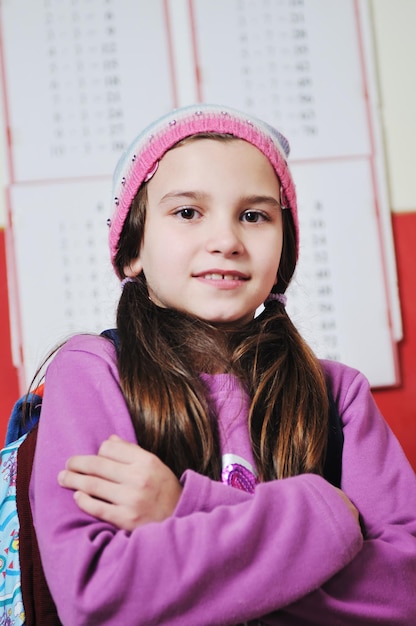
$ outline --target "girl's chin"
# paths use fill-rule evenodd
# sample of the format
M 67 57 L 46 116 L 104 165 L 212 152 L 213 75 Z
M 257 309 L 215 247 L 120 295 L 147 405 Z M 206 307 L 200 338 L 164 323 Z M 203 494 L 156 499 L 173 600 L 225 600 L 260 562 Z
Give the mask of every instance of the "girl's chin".
M 219 328 L 239 328 L 245 325 L 253 320 L 255 313 L 242 317 L 231 318 L 221 317 L 200 317 L 205 321 Z

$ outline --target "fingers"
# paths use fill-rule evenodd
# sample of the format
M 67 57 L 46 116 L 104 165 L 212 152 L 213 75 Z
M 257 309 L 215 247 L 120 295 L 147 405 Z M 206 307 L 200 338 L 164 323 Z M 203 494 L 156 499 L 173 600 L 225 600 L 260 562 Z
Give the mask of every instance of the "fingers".
M 63 487 L 78 492 L 82 492 L 88 494 L 93 498 L 100 499 L 107 502 L 117 503 L 123 500 L 124 494 L 119 482 L 114 482 L 105 478 L 98 477 L 94 475 L 84 474 L 66 469 L 61 471 L 58 475 L 58 483 Z
M 98 517 L 104 521 L 108 521 L 108 517 L 110 516 L 109 508 L 110 510 L 113 506 L 101 500 L 98 500 L 85 493 L 81 491 L 74 491 L 74 498 L 76 502 L 80 509 L 89 514 L 93 516 Z
M 74 498 L 79 508 L 86 513 L 107 523 L 111 524 L 117 528 L 131 532 L 135 528 L 146 523 L 145 519 L 134 515 L 134 511 L 129 509 L 128 507 L 118 506 L 110 502 L 106 502 L 92 497 L 86 493 L 77 490 L 74 494 Z
M 129 442 L 122 439 L 116 435 L 111 435 L 108 439 L 104 440 L 99 449 L 98 455 L 118 462 L 127 464 L 141 461 L 146 455 L 150 454 L 139 446 L 138 444 Z
M 136 480 L 140 475 L 144 480 L 146 475 L 152 475 L 156 472 L 160 471 L 162 465 L 164 465 L 160 459 L 154 454 L 141 448 L 138 444 L 125 441 L 115 435 L 113 435 L 101 444 L 98 454 L 99 458 L 108 460 L 125 467 L 128 475 L 124 474 L 120 479 L 116 476 L 117 472 L 117 465 L 113 466 L 114 472 L 114 480 L 120 482 L 129 482 L 129 476 L 133 477 L 133 471 L 136 475 Z
M 94 498 L 118 504 L 128 501 L 130 491 L 146 493 L 154 491 L 153 483 L 158 480 L 161 472 L 163 476 L 167 469 L 157 457 L 134 444 L 122 440 L 115 436 L 103 442 L 97 455 L 76 455 L 67 460 L 66 469 L 58 473 L 58 483 L 65 488 L 83 492 Z
M 58 481 L 61 486 L 74 492 L 74 498 L 79 508 L 94 517 L 110 523 L 122 529 L 131 531 L 138 526 L 153 521 L 161 521 L 172 514 L 181 495 L 182 488 L 178 479 L 168 466 L 163 463 L 157 456 L 141 448 L 137 445 L 123 440 L 116 436 L 112 436 L 103 442 L 97 455 L 79 455 L 71 457 L 66 464 L 66 469 L 61 471 L 58 476 Z
M 69 458 L 66 464 L 66 469 L 70 471 L 100 477 L 118 483 L 125 482 L 128 471 L 128 466 L 133 464 L 148 465 L 150 458 L 154 455 L 142 449 L 138 445 L 123 440 L 115 435 L 113 435 L 103 442 L 100 447 L 97 455 L 75 455 Z
M 97 455 L 81 455 L 71 457 L 66 464 L 66 470 L 69 472 L 80 474 L 80 477 L 87 476 L 101 478 L 111 482 L 118 483 L 124 482 L 128 466 L 121 462 L 101 457 Z

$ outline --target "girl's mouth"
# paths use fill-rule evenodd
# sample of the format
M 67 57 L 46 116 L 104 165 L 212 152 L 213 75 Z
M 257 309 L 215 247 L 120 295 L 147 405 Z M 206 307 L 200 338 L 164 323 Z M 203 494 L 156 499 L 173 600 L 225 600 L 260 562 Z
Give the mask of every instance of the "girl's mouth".
M 207 280 L 233 280 L 237 281 L 238 280 L 248 280 L 248 278 L 238 274 L 218 273 L 208 273 L 201 276 L 202 277 Z

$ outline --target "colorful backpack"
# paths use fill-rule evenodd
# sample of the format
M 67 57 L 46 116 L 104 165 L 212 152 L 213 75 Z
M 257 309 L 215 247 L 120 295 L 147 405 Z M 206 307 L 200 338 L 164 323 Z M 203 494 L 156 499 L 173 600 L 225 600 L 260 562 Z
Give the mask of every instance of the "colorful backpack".
M 25 621 L 21 589 L 21 583 L 19 553 L 19 524 L 17 516 L 16 497 L 17 453 L 22 442 L 20 439 L 8 445 L 1 452 L 1 474 L 0 497 L 1 504 L 0 515 L 0 624 L 15 624 L 19 626 Z
M 29 487 L 36 444 L 38 421 L 40 417 L 43 392 L 43 385 L 32 393 L 19 399 L 15 405 L 9 420 L 6 438 L 6 445 L 0 452 L 0 474 L 1 478 L 0 497 L 0 626 L 61 626 L 57 611 L 47 585 L 42 566 L 34 527 L 29 499 Z M 329 408 L 329 423 L 327 453 L 323 476 L 336 487 L 340 487 L 342 463 L 343 436 L 341 419 L 331 393 L 328 388 Z M 116 330 L 110 329 L 102 333 L 118 347 L 118 339 Z
M 40 416 L 43 386 L 33 393 L 18 400 L 13 409 L 9 422 L 6 438 L 6 446 L 0 451 L 0 473 L 1 477 L 0 502 L 0 626 L 60 626 L 61 624 L 44 576 L 36 536 L 34 529 L 29 498 L 29 486 L 37 435 L 37 422 Z M 26 409 L 30 405 L 30 419 L 25 419 Z

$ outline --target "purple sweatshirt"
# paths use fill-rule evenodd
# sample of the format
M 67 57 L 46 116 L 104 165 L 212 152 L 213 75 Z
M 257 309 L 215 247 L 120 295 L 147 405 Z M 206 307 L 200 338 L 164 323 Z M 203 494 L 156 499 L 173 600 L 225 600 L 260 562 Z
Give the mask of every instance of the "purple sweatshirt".
M 296 625 L 343 626 L 381 624 L 395 626 L 416 624 L 416 478 L 395 437 L 380 415 L 369 391 L 368 381 L 358 372 L 335 362 L 323 362 L 343 421 L 344 438 L 342 488 L 360 511 L 365 539 L 343 499 L 324 478 L 310 474 L 258 484 L 252 494 L 187 470 L 181 478 L 183 491 L 173 516 L 162 522 L 143 525 L 129 534 L 78 510 L 71 492 L 58 486 L 57 475 L 72 454 L 95 454 L 103 440 L 114 433 L 131 442 L 136 442 L 131 420 L 120 388 L 114 348 L 108 340 L 93 336 L 79 336 L 70 340 L 57 354 L 48 368 L 30 494 L 36 530 L 47 580 L 64 626 L 98 625 L 104 626 L 168 624 L 172 626 L 230 626 L 247 622 L 281 626 Z M 227 375 L 203 376 L 217 409 L 226 481 L 229 467 L 254 465 L 247 432 L 247 398 L 235 378 Z

